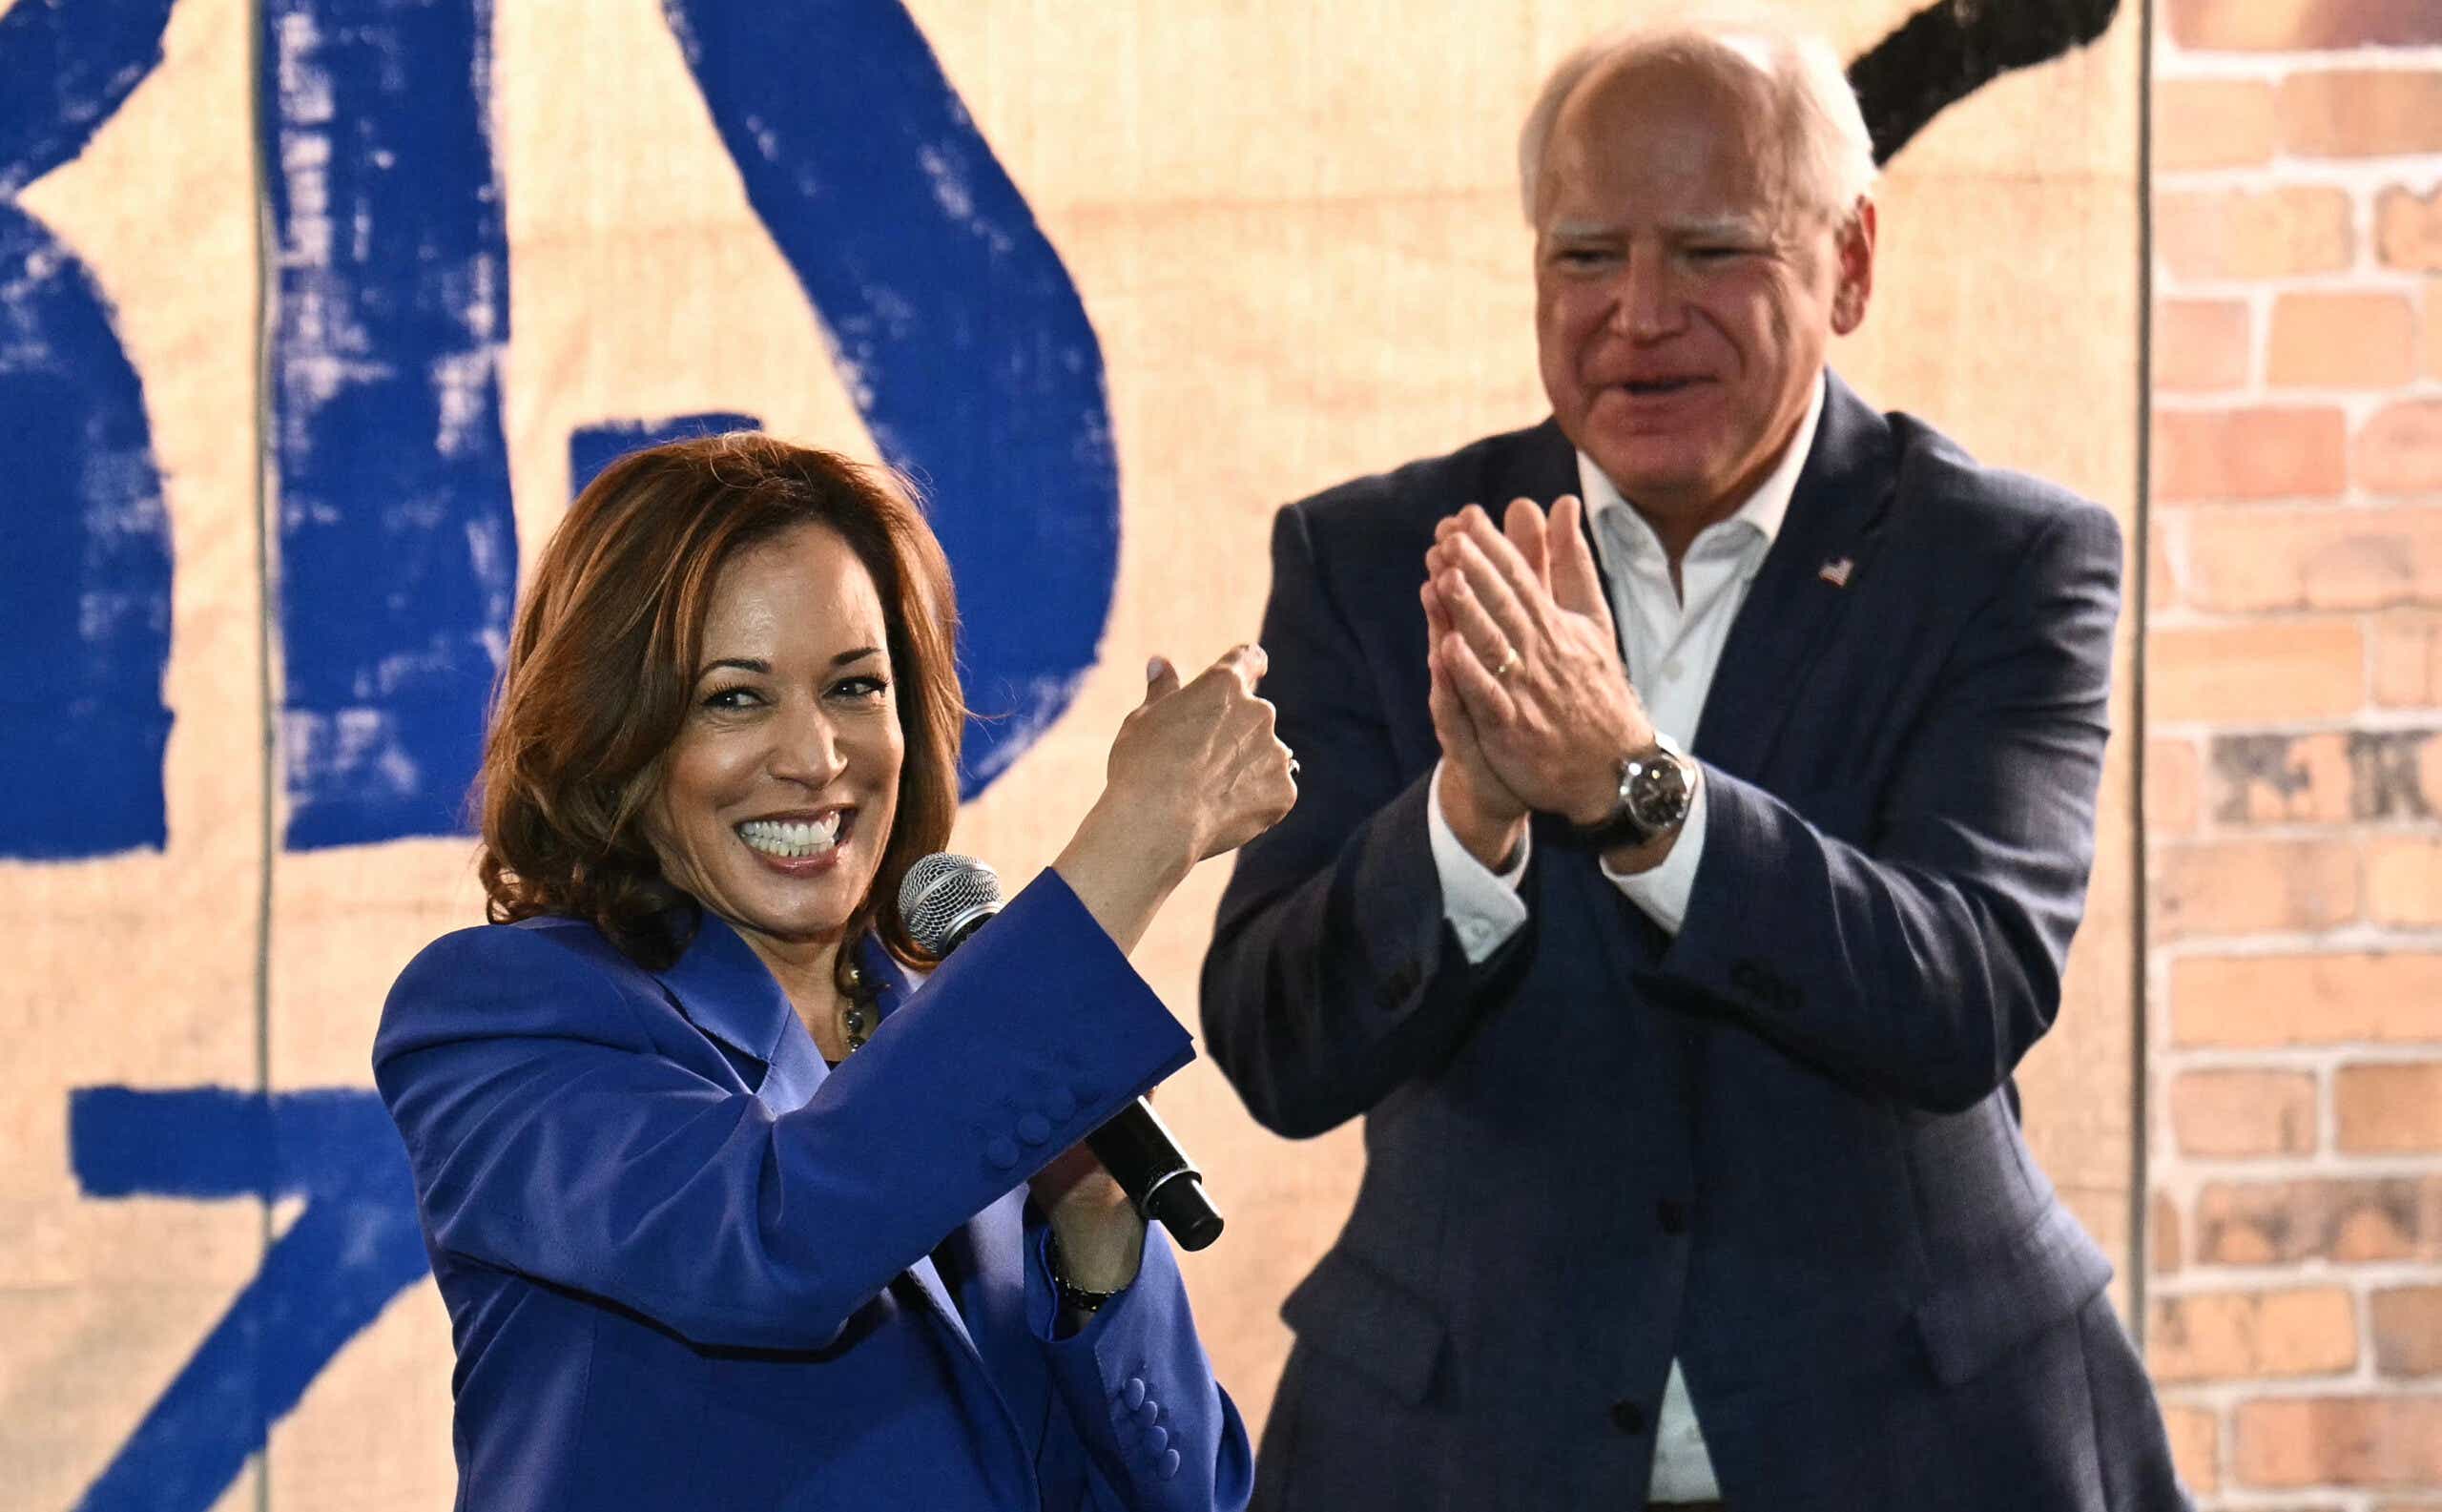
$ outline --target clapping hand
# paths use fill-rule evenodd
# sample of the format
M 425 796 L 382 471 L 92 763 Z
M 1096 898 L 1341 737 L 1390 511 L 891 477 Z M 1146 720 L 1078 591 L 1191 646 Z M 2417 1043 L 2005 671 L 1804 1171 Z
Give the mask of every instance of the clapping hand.
M 1439 522 L 1427 559 L 1426 596 L 1437 732 L 1443 737 L 1445 797 L 1455 770 L 1472 791 L 1480 773 L 1525 809 L 1555 813 L 1582 825 L 1599 822 L 1615 808 L 1620 757 L 1651 742 L 1654 729 L 1625 673 L 1611 613 L 1582 525 L 1581 501 L 1564 494 L 1547 518 L 1533 502 L 1520 498 L 1507 507 L 1504 531 L 1477 505 Z

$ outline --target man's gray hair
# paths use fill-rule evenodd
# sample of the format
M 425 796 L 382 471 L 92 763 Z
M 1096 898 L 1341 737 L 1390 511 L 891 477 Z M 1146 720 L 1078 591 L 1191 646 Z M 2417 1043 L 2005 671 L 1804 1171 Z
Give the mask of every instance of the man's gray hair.
M 1871 137 L 1838 55 L 1822 36 L 1749 10 L 1730 15 L 1634 26 L 1598 37 L 1569 54 L 1548 73 L 1527 114 L 1519 143 L 1521 207 L 1530 225 L 1536 218 L 1539 179 L 1548 140 L 1561 110 L 1579 84 L 1597 70 L 1635 62 L 1670 63 L 1721 77 L 1759 71 L 1768 81 L 1776 109 L 1773 124 L 1787 148 L 1791 184 L 1807 208 L 1843 218 L 1870 190 L 1876 175 Z

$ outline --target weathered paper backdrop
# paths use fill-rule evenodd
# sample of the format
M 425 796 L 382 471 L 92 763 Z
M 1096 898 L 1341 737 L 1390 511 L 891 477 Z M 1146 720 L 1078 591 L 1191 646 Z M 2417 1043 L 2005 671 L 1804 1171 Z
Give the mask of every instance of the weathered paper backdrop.
M 1608 3 L 1393 5 L 1384 0 L 0 0 L 0 603 L 10 673 L 0 715 L 0 887 L 19 938 L 0 992 L 0 1506 L 428 1508 L 449 1496 L 447 1329 L 417 1243 L 395 1140 L 368 1093 L 367 1043 L 387 982 L 422 942 L 478 915 L 468 842 L 451 829 L 513 588 L 585 466 L 670 422 L 711 415 L 916 466 L 927 475 L 972 614 L 979 701 L 1001 708 L 958 839 L 1021 880 L 1052 856 L 1086 804 L 1149 651 L 1197 666 L 1255 628 L 1272 509 L 1326 484 L 1541 417 L 1512 142 L 1541 70 L 1622 10 Z M 1897 155 L 1882 192 L 1882 264 L 1870 320 L 1835 361 L 1870 398 L 1929 416 L 1987 459 L 2043 472 L 2136 517 L 2139 51 L 2133 13 L 2094 46 L 1976 89 Z M 1223 1380 L 1259 1420 L 1288 1339 L 1273 1310 L 1339 1224 L 1359 1153 L 1354 1129 L 1297 1146 L 1260 1133 L 1204 1065 L 1166 1087 L 1163 1105 L 1231 1216 L 1230 1236 L 1188 1268 Z M 2045 1163 L 2107 1246 L 2125 1253 L 2132 1167 L 2131 809 L 2123 741 L 2105 794 L 2102 856 L 2063 1021 L 2025 1072 L 2027 1121 Z M 1139 954 L 1149 975 L 1191 1024 L 1194 968 L 1223 872 L 1195 875 Z M 1852 57 L 1883 42 L 1914 8 L 1906 0 L 1817 0 L 1805 7 Z

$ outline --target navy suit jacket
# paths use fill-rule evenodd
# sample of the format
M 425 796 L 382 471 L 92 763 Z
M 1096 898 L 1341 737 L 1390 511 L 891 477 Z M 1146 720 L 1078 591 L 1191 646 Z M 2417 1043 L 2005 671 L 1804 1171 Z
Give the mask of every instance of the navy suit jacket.
M 461 1509 L 1155 1509 L 1198 1512 L 1243 1505 L 1252 1472 L 1243 1426 L 1211 1374 L 1170 1252 L 1151 1232 L 1139 1278 L 1073 1336 L 1054 1341 L 1043 1224 L 1023 1185 L 1036 1170 L 1191 1057 L 1188 1037 L 1055 873 L 1045 873 L 918 989 L 869 940 L 860 961 L 882 989 L 877 1031 L 853 1058 L 828 1070 L 774 978 L 735 932 L 710 915 L 672 970 L 644 971 L 586 922 L 558 918 L 459 931 L 424 949 L 392 989 L 373 1053 L 376 1081 L 406 1144 L 433 1271 L 453 1323 L 455 1422 Z
M 1692 746 L 1707 786 L 1708 836 L 1681 932 L 1663 934 L 1545 818 L 1536 819 L 1523 928 L 1490 961 L 1471 967 L 1445 922 L 1423 808 L 1435 761 L 1418 587 L 1435 520 L 1464 505 L 1579 491 L 1574 450 L 1552 422 L 1327 491 L 1280 513 L 1263 636 L 1280 734 L 1302 762 L 1296 811 L 1241 853 L 1202 977 L 1207 1045 L 1262 1123 L 1296 1137 L 1364 1115 L 1367 1170 L 1343 1234 L 1283 1308 L 1297 1338 L 1261 1452 L 1257 1505 L 1307 1509 L 1641 1506 L 1667 1365 L 1681 1359 L 1728 1502 L 1756 1508 L 2149 1509 L 2181 1505 L 2150 1390 L 2102 1295 L 2111 1266 L 2061 1206 L 2019 1136 L 2011 1071 L 2052 1021 L 2090 865 L 2120 571 L 2120 533 L 2106 510 L 2033 479 L 1984 469 L 1918 421 L 1873 412 L 1834 378 L 1790 509 L 1728 639 Z

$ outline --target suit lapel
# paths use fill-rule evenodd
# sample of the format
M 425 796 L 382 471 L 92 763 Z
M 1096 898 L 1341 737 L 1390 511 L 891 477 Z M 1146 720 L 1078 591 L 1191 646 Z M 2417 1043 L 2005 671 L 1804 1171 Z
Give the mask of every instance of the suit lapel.
M 733 928 L 706 911 L 689 946 L 673 967 L 656 975 L 689 1020 L 707 1033 L 764 1065 L 766 1072 L 755 1094 L 774 1114 L 788 1113 L 811 1100 L 830 1071 L 776 979 Z M 930 1257 L 921 1257 L 907 1270 L 939 1318 L 971 1353 L 977 1348 L 951 1295 Z M 857 944 L 859 965 L 880 987 L 879 1011 L 883 1017 L 903 1000 L 910 984 L 894 961 L 868 940 Z
M 1695 753 L 1725 771 L 1751 780 L 1761 773 L 1808 670 L 1833 637 L 1852 600 L 1875 590 L 1872 567 L 1874 530 L 1894 488 L 1889 425 L 1832 374 L 1826 373 L 1827 396 L 1813 448 L 1803 467 L 1783 525 L 1731 628 L 1703 708 L 1694 743 Z

